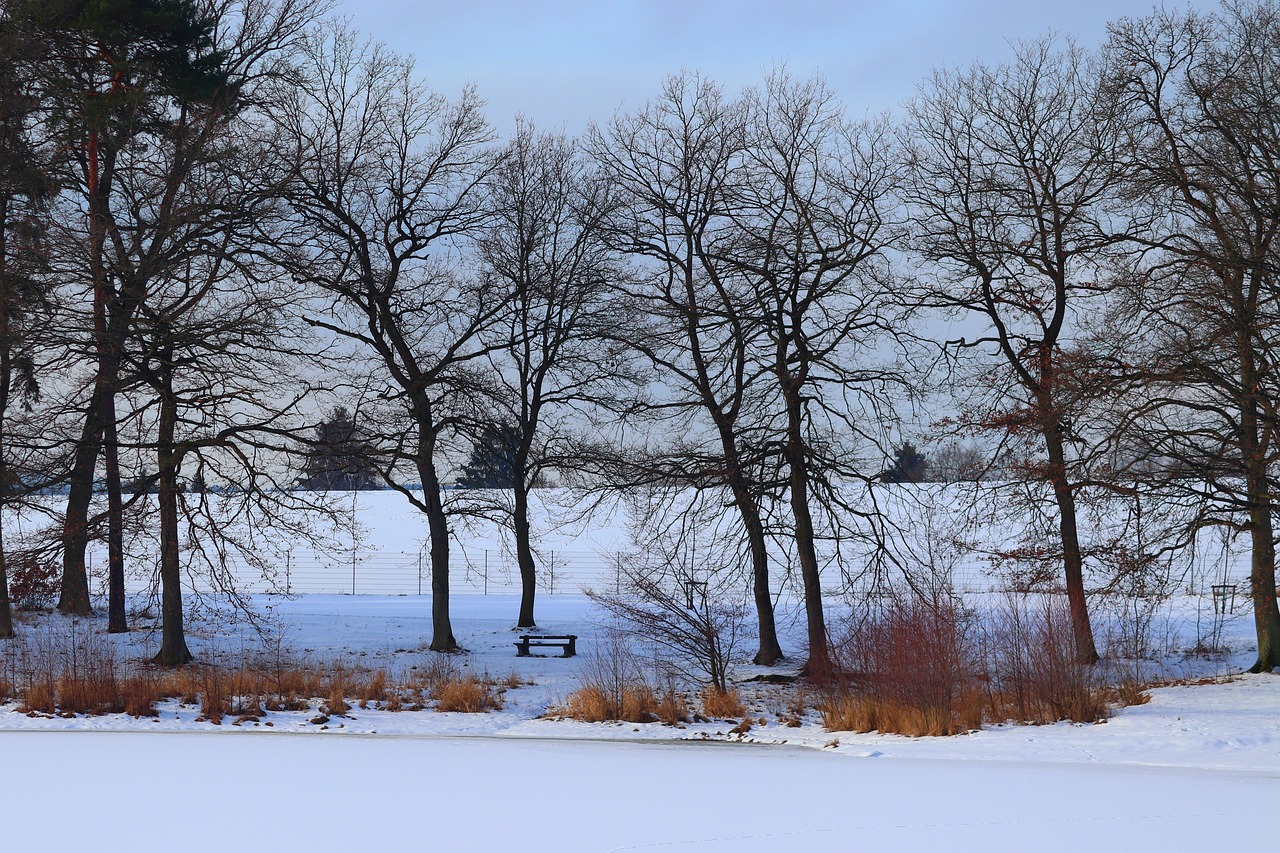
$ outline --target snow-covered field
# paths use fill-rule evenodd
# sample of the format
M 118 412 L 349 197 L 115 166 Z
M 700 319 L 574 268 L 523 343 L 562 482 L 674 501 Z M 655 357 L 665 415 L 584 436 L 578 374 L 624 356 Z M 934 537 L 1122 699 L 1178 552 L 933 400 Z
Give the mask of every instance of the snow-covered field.
M 580 659 L 515 657 L 514 595 L 460 595 L 455 598 L 455 633 L 468 652 L 459 665 L 534 682 L 506 692 L 502 711 L 473 715 L 355 709 L 324 727 L 309 722 L 315 712 L 270 712 L 258 725 L 197 722 L 198 708 L 167 702 L 156 719 L 121 716 L 56 718 L 0 711 L 0 751 L 9 779 L 0 793 L 0 833 L 6 850 L 89 849 L 167 850 L 400 848 L 439 850 L 1034 850 L 1103 849 L 1214 850 L 1270 838 L 1271 828 L 1254 816 L 1280 794 L 1280 677 L 1259 674 L 1155 689 L 1150 703 L 1123 709 L 1103 725 L 998 726 L 959 737 L 922 739 L 825 731 L 811 708 L 798 729 L 780 724 L 779 713 L 796 699 L 788 686 L 739 682 L 755 723 L 745 736 L 729 732 L 735 721 L 713 721 L 674 728 L 656 724 L 590 724 L 541 717 L 573 688 Z M 398 669 L 426 663 L 430 600 L 415 596 L 261 596 L 254 600 L 273 644 L 282 644 L 302 658 Z M 583 595 L 556 595 L 540 600 L 540 628 L 580 635 L 584 655 L 598 638 L 600 615 Z M 218 613 L 195 617 L 189 638 L 196 656 L 238 655 L 264 641 L 246 622 L 227 627 Z M 1159 663 L 1170 677 L 1226 673 L 1248 662 L 1249 618 L 1228 619 L 1222 637 L 1237 653 L 1214 659 L 1168 657 Z M 157 640 L 146 628 L 113 639 L 123 657 L 141 657 Z M 70 630 L 60 616 L 25 616 L 20 631 Z M 787 651 L 798 653 L 798 623 L 783 607 Z M 744 665 L 736 675 L 744 680 L 758 671 Z
M 1152 596 L 1145 590 L 1093 596 L 1095 631 L 1112 659 L 1140 647 L 1141 657 L 1112 663 L 1170 683 L 1100 725 L 996 726 L 953 738 L 921 738 L 825 731 L 809 697 L 792 686 L 750 681 L 765 669 L 741 663 L 732 676 L 748 707 L 750 731 L 734 733 L 738 718 L 686 724 L 586 723 L 556 718 L 555 709 L 577 685 L 581 665 L 603 642 L 604 616 L 581 589 L 609 590 L 619 582 L 617 557 L 628 545 L 626 514 L 560 523 L 549 506 L 539 524 L 542 571 L 537 613 L 540 631 L 579 634 L 580 659 L 515 657 L 517 599 L 510 555 L 496 527 L 478 521 L 461 531 L 454 552 L 453 630 L 466 653 L 450 658 L 459 669 L 522 682 L 503 694 L 503 709 L 481 715 L 358 708 L 318 724 L 316 710 L 270 712 L 257 722 L 202 722 L 197 707 L 167 701 L 154 718 L 29 716 L 0 706 L 0 850 L 332 850 L 378 848 L 454 851 L 1160 850 L 1223 850 L 1272 838 L 1265 810 L 1280 794 L 1280 677 L 1239 675 L 1253 660 L 1253 625 L 1246 600 L 1215 602 L 1211 588 L 1241 579 L 1242 551 L 1210 542 Z M 334 533 L 329 549 L 285 543 L 265 565 L 236 567 L 238 588 L 251 592 L 252 623 L 191 578 L 187 640 L 198 659 L 235 661 L 262 652 L 306 663 L 385 669 L 395 674 L 430 665 L 430 599 L 422 552 L 422 521 L 394 494 L 350 495 L 357 513 L 349 531 Z M 1003 581 L 984 558 L 953 553 L 953 520 L 943 512 L 914 549 L 943 568 L 970 608 L 999 608 Z M 159 646 L 155 609 L 134 617 L 130 634 L 106 636 L 102 617 L 73 622 L 55 614 L 19 614 L 20 642 L 101 632 L 120 660 L 146 660 Z M 775 671 L 795 672 L 803 658 L 804 619 L 784 554 L 778 554 L 779 627 L 789 660 Z M 830 619 L 838 626 L 849 574 L 833 562 L 824 575 Z M 690 564 L 732 565 L 731 558 L 695 536 L 686 543 Z M 993 518 L 963 534 L 970 541 L 1013 535 Z M 130 590 L 145 589 L 150 571 L 144 559 L 131 562 Z

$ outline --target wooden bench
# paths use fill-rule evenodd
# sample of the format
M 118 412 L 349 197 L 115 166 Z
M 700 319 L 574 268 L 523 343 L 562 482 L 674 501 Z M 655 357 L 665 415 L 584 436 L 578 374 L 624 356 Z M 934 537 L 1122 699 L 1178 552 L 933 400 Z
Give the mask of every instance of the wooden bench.
M 576 643 L 577 635 L 521 635 L 519 641 L 515 643 L 517 650 L 517 656 L 522 657 L 531 656 L 530 647 L 557 647 L 565 649 L 562 657 L 572 657 L 576 655 Z

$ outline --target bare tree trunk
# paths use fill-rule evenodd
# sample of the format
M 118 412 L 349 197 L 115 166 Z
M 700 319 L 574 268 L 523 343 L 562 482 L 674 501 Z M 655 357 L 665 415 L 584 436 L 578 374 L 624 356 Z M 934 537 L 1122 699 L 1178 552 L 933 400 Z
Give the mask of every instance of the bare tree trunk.
M 160 534 L 160 568 L 162 611 L 162 634 L 161 647 L 153 662 L 167 666 L 179 666 L 194 659 L 185 641 L 179 545 L 178 480 L 180 458 L 176 450 L 175 435 L 177 419 L 177 403 L 172 384 L 172 349 L 168 348 L 162 356 L 166 362 L 160 367 L 160 412 L 157 436 L 157 460 L 159 484 Z
M 430 423 L 430 413 L 419 419 L 419 440 L 417 466 L 423 490 L 423 503 L 426 508 L 430 542 L 432 605 L 432 638 L 429 648 L 434 651 L 445 652 L 457 650 L 458 645 L 451 628 L 449 601 L 450 590 L 449 575 L 449 537 L 448 522 L 442 499 L 441 486 L 434 462 L 434 436 L 424 424 Z
M 1277 605 L 1276 586 L 1276 552 L 1273 523 L 1273 502 L 1267 486 L 1266 461 L 1258 442 L 1258 417 L 1255 400 L 1246 400 L 1241 407 L 1241 422 L 1242 454 L 1246 470 L 1250 522 L 1251 552 L 1250 592 L 1254 610 L 1258 655 L 1249 672 L 1269 672 L 1280 664 L 1280 610 Z M 1246 378 L 1251 376 L 1252 360 L 1246 360 Z
M 515 468 L 513 521 L 516 556 L 521 578 L 522 592 L 517 627 L 524 628 L 536 627 L 534 615 L 534 606 L 536 591 L 536 566 L 533 558 L 528 513 L 528 488 L 524 481 L 522 464 L 518 462 Z
M 58 610 L 64 614 L 87 615 L 91 612 L 85 556 L 88 539 L 88 509 L 92 498 L 94 475 L 99 447 L 96 410 L 98 406 L 96 401 L 90 405 L 77 447 L 69 482 L 69 489 L 63 529 L 63 572 L 61 580 Z
M 7 557 L 3 540 L 3 525 L 0 523 L 0 639 L 6 639 L 14 636 L 7 572 Z
M 1082 664 L 1093 664 L 1099 660 L 1092 631 L 1083 578 L 1083 562 L 1079 540 L 1076 502 L 1072 487 L 1067 481 L 1063 440 L 1058 431 L 1050 429 L 1044 433 L 1049 460 L 1049 478 L 1058 510 L 1060 541 L 1063 556 L 1064 572 L 1077 659 Z
M 1252 552 L 1250 581 L 1258 646 L 1258 658 L 1248 672 L 1268 672 L 1280 665 L 1280 611 L 1277 604 L 1275 557 L 1276 553 L 1273 535 L 1271 508 L 1267 506 L 1255 507 L 1251 512 L 1251 528 Z
M 108 285 L 104 263 L 105 229 L 103 210 L 104 201 L 99 172 L 99 148 L 97 132 L 90 132 L 86 146 L 88 177 L 89 261 L 93 293 L 93 337 L 98 363 L 93 391 L 73 463 L 63 532 L 64 562 L 58 610 L 64 614 L 87 615 L 91 612 L 85 554 L 88 541 L 88 512 L 92 497 L 97 459 L 101 446 L 103 417 L 106 411 L 105 400 L 111 395 L 108 342 Z
M 7 418 L 12 382 L 13 363 L 12 354 L 12 331 L 8 309 L 9 281 L 7 266 L 8 258 L 8 238 L 9 204 L 7 199 L 0 199 L 0 263 L 5 265 L 0 281 L 4 286 L 4 292 L 0 292 L 0 490 L 7 489 L 11 478 L 8 471 Z M 0 498 L 0 639 L 14 637 L 7 573 L 7 558 L 3 536 L 3 515 L 4 501 Z
M 819 682 L 829 679 L 834 673 L 826 630 L 819 567 L 816 551 L 814 529 L 809 501 L 809 475 L 803 431 L 802 401 L 792 379 L 784 379 L 788 422 L 785 456 L 789 469 L 790 502 L 795 529 L 794 535 L 803 584 L 809 650 L 808 659 L 803 670 L 806 677 Z
M 106 486 L 108 501 L 108 633 L 122 633 L 128 631 L 125 603 L 123 529 L 123 502 L 119 461 L 118 438 L 114 395 L 110 395 L 103 400 L 104 414 L 103 425 Z
M 753 664 L 770 666 L 782 660 L 784 656 L 777 636 L 775 617 L 770 586 L 767 546 L 763 522 L 757 505 L 745 488 L 739 486 L 734 489 L 736 503 L 746 531 L 752 567 L 753 596 L 756 612 L 759 637 L 757 652 L 753 659 Z

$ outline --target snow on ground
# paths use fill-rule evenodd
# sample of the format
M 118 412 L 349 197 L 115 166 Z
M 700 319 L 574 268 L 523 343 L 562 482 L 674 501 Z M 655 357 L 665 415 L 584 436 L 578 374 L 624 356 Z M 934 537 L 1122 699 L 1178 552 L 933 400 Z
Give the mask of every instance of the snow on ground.
M 7 733 L 2 739 L 7 768 L 22 767 L 2 799 L 5 848 L 26 851 L 89 850 L 173 851 L 389 849 L 451 851 L 671 851 L 750 853 L 769 851 L 1039 851 L 1122 850 L 1196 851 L 1246 849 L 1272 837 L 1272 826 L 1258 806 L 1280 797 L 1280 780 L 1273 774 L 1234 774 L 1034 763 L 988 765 L 961 761 L 859 760 L 785 747 L 407 738 L 224 737 L 188 734 L 69 734 Z
M 0 748 L 11 782 L 0 790 L 0 833 L 5 849 L 40 851 L 84 848 L 145 850 L 294 849 L 388 846 L 438 850 L 996 850 L 1119 849 L 1210 850 L 1269 837 L 1251 815 L 1280 794 L 1280 677 L 1245 675 L 1153 690 L 1150 703 L 1121 710 L 1103 725 L 996 726 L 964 736 L 924 739 L 824 731 L 812 706 L 798 729 L 777 719 L 796 700 L 791 687 L 740 681 L 755 724 L 744 737 L 730 732 L 737 719 L 684 726 L 600 724 L 541 718 L 574 688 L 581 659 L 515 657 L 515 595 L 460 595 L 453 598 L 455 632 L 468 654 L 453 658 L 460 666 L 499 677 L 515 672 L 529 684 L 507 691 L 502 711 L 475 715 L 354 709 L 321 727 L 310 712 L 272 712 L 257 724 L 197 723 L 198 709 L 167 701 L 158 717 L 32 717 L 0 709 Z M 189 641 L 198 658 L 237 657 L 262 646 L 287 648 L 300 659 L 400 669 L 428 662 L 429 596 L 316 596 L 254 598 L 267 639 L 242 620 L 229 626 L 211 610 L 192 619 Z M 1149 663 L 1170 677 L 1220 675 L 1248 664 L 1251 621 L 1243 614 L 1224 620 L 1220 638 L 1236 652 L 1216 658 L 1181 657 L 1173 650 L 1192 632 L 1195 602 L 1186 601 L 1152 632 L 1169 635 L 1165 659 Z M 541 631 L 579 634 L 584 655 L 600 641 L 599 613 L 584 595 L 556 595 L 538 601 Z M 110 638 L 122 658 L 139 659 L 154 650 L 159 637 L 140 619 L 141 630 Z M 99 618 L 74 624 L 56 615 L 22 615 L 21 632 L 102 630 Z M 786 648 L 798 656 L 800 624 L 793 604 L 781 607 Z M 62 814 L 69 768 L 75 768 L 74 821 Z M 736 676 L 743 680 L 763 670 L 743 665 Z

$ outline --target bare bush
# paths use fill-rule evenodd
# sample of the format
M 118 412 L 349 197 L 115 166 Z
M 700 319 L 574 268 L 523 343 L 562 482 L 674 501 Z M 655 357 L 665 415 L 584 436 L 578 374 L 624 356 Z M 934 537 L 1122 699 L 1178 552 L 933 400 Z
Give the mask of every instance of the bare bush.
M 652 722 L 660 719 L 656 713 L 658 702 L 645 674 L 645 667 L 629 645 L 627 632 L 608 628 L 583 658 L 578 671 L 579 689 L 570 694 L 561 710 L 565 716 L 590 722 L 621 720 L 632 722 Z
M 1047 723 L 1065 719 L 1080 722 L 1091 722 L 1106 718 L 1108 711 L 1103 686 L 1095 669 L 1080 663 L 1069 606 L 1064 595 L 1031 596 L 1009 593 L 988 624 L 985 633 L 991 713 L 996 718 L 1032 723 Z
M 651 558 L 666 564 L 657 566 L 641 558 L 620 559 L 618 592 L 602 593 L 588 590 L 587 594 L 616 620 L 622 630 L 649 647 L 662 664 L 694 683 L 707 683 L 721 691 L 726 691 L 736 649 L 744 629 L 747 610 L 741 593 L 730 589 L 721 578 L 700 575 L 676 552 L 649 551 Z
M 883 606 L 853 617 L 844 635 L 836 644 L 836 659 L 843 676 L 826 686 L 819 709 L 827 728 L 901 733 L 914 736 L 951 734 L 976 728 L 982 723 L 984 698 L 982 662 L 971 618 L 951 602 L 928 603 L 916 597 L 891 598 Z

